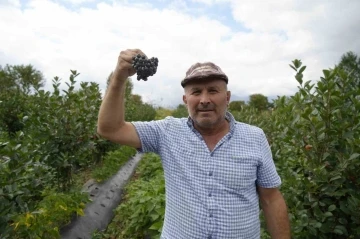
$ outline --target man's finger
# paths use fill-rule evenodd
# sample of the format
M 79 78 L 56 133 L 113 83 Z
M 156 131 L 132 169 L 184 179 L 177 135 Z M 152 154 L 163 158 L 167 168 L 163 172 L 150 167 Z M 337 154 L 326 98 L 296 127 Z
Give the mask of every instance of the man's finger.
M 133 60 L 134 55 L 135 56 L 134 54 L 125 53 L 125 54 L 120 55 L 120 58 L 125 61 L 131 64 L 132 64 Z
M 127 49 L 130 51 L 134 53 L 135 55 L 134 56 L 138 54 L 143 55 L 147 58 L 147 56 L 139 49 Z

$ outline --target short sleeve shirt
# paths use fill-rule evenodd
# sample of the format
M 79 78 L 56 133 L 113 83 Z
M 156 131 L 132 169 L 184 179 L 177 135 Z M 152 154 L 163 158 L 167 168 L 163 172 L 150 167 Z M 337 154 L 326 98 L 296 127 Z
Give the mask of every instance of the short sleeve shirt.
M 266 188 L 280 187 L 281 181 L 273 161 L 271 151 L 263 130 L 257 127 L 236 121 L 230 112 L 226 112 L 226 117 L 230 124 L 230 130 L 218 143 L 211 152 L 202 137 L 194 127 L 191 118 L 178 118 L 168 117 L 162 120 L 146 122 L 133 122 L 140 139 L 142 147 L 139 152 L 153 152 L 159 154 L 163 165 L 166 191 L 166 204 L 165 215 L 161 238 L 166 239 L 249 239 L 260 239 L 259 200 L 256 188 L 257 185 Z

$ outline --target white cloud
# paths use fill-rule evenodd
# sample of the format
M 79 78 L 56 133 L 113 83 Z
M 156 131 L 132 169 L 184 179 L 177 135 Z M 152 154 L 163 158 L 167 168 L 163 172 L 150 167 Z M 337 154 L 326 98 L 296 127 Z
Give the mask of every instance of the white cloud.
M 301 58 L 308 67 L 306 73 L 311 79 L 317 79 L 321 73 L 321 69 L 330 67 L 337 62 L 342 54 L 349 50 L 360 52 L 359 41 L 360 37 L 358 3 L 354 1 L 337 3 L 318 2 L 304 6 L 292 1 L 230 1 L 235 19 L 251 30 L 250 32 L 235 32 L 233 26 L 227 25 L 203 15 L 196 18 L 189 14 L 189 6 L 186 1 L 175 1 L 167 8 L 159 10 L 148 4 L 138 4 L 134 6 L 129 3 L 118 2 L 111 5 L 107 3 L 99 2 L 91 8 L 82 7 L 71 10 L 49 0 L 32 0 L 26 7 L 12 4 L 7 4 L 0 8 L 0 34 L 7 37 L 0 38 L 0 64 L 32 64 L 44 73 L 49 82 L 47 87 L 51 87 L 51 80 L 56 74 L 67 81 L 71 69 L 76 69 L 81 73 L 77 81 L 97 81 L 104 90 L 106 86 L 106 79 L 115 66 L 120 51 L 129 48 L 140 48 L 149 56 L 159 57 L 158 73 L 145 82 L 134 79 L 134 93 L 138 93 L 147 101 L 164 105 L 175 105 L 181 102 L 182 89 L 180 83 L 188 67 L 195 62 L 213 61 L 221 67 L 230 77 L 229 85 L 234 95 L 247 97 L 250 93 L 262 93 L 268 95 L 292 94 L 296 89 L 296 82 L 293 78 L 293 72 L 288 65 L 294 58 Z M 183 5 L 183 11 L 173 7 Z M 206 1 L 210 4 L 222 1 Z M 78 3 L 83 0 L 76 0 L 71 3 Z
M 214 2 L 214 0 L 192 0 L 192 2 L 196 2 L 201 3 L 208 5 L 212 5 Z
M 92 3 L 96 0 L 62 0 L 62 2 L 69 3 L 73 5 L 79 5 L 85 3 Z

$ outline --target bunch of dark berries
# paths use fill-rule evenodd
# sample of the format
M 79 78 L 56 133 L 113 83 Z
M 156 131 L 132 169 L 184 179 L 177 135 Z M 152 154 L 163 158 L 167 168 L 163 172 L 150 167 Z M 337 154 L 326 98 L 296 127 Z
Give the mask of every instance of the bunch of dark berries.
M 158 64 L 158 58 L 154 57 L 148 59 L 143 55 L 137 54 L 137 55 L 133 57 L 133 62 L 132 66 L 135 68 L 137 75 L 137 79 L 139 82 L 142 78 L 145 82 L 149 76 L 153 76 L 156 73 Z

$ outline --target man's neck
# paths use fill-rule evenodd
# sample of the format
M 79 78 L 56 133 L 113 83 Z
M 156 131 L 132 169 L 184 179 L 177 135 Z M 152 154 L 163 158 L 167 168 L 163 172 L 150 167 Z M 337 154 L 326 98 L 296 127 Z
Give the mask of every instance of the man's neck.
M 230 127 L 230 125 L 227 119 L 224 119 L 216 125 L 210 128 L 203 128 L 195 124 L 194 125 L 195 129 L 204 137 L 212 137 L 217 136 L 220 134 L 224 134 L 224 135 L 229 131 Z

